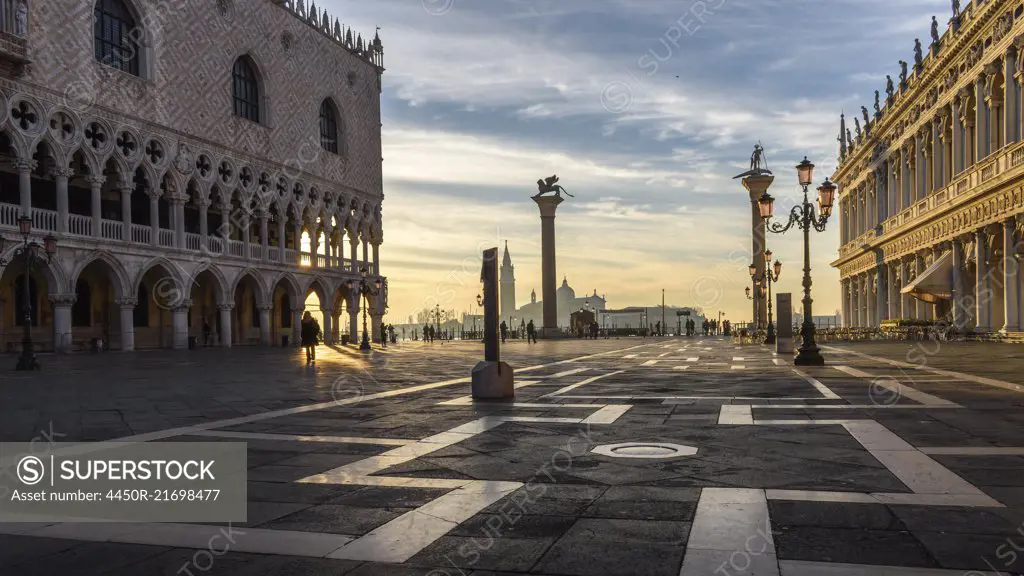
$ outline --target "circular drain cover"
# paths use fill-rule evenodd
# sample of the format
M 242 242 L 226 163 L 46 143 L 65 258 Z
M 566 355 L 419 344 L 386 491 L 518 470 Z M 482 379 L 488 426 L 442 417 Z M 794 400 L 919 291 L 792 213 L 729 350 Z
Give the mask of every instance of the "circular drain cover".
M 631 458 L 662 459 L 696 455 L 698 450 L 694 447 L 668 443 L 654 443 L 631 442 L 617 444 L 601 445 L 594 448 L 592 453 L 619 458 Z

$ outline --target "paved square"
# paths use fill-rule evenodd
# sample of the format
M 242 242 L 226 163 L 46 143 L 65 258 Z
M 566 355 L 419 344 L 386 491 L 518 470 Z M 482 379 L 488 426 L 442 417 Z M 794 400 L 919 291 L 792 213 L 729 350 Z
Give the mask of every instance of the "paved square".
M 469 370 L 481 354 L 479 343 L 407 343 L 365 356 L 346 348 L 323 349 L 314 368 L 305 368 L 298 353 L 263 349 L 46 358 L 43 373 L 0 375 L 0 440 L 243 441 L 248 443 L 248 520 L 244 525 L 16 523 L 0 524 L 0 570 L 5 574 L 74 575 L 396 575 L 517 574 L 580 575 L 931 576 L 1024 573 L 1024 358 L 1011 346 L 943 344 L 941 349 L 877 344 L 828 347 L 826 367 L 797 370 L 762 346 L 737 346 L 716 337 L 513 343 L 502 354 L 516 370 L 517 396 L 512 402 L 473 402 L 469 395 Z

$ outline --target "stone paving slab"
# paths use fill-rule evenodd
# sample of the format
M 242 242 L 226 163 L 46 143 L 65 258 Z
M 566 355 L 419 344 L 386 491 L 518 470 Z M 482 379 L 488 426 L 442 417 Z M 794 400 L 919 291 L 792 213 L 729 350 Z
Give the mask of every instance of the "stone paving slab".
M 944 373 L 889 364 L 879 358 L 905 359 L 909 346 L 843 345 L 864 355 L 825 352 L 830 365 L 796 372 L 761 346 L 737 346 L 716 338 L 515 343 L 502 350 L 521 383 L 514 402 L 471 402 L 467 376 L 481 352 L 479 343 L 405 344 L 365 356 L 352 349 L 324 349 L 309 369 L 294 350 L 242 349 L 44 358 L 44 372 L 0 376 L 0 440 L 56 436 L 58 440 L 110 439 L 148 433 L 176 441 L 245 441 L 249 443 L 249 522 L 233 526 L 239 540 L 216 554 L 195 544 L 203 526 L 156 530 L 139 527 L 145 538 L 124 537 L 82 528 L 0 524 L 0 572 L 15 574 L 180 575 L 534 575 L 653 574 L 706 576 L 718 569 L 761 576 L 839 575 L 956 576 L 996 573 L 1024 574 L 1024 555 L 1008 552 L 1024 545 L 1024 460 L 1024 395 L 1012 389 L 1024 359 L 1004 346 L 945 345 L 927 361 Z M 632 442 L 697 448 L 694 456 L 631 458 L 594 454 L 594 447 Z M 296 544 L 256 550 L 277 534 Z M 38 531 L 74 539 L 32 536 Z M 336 474 L 355 465 L 358 474 Z

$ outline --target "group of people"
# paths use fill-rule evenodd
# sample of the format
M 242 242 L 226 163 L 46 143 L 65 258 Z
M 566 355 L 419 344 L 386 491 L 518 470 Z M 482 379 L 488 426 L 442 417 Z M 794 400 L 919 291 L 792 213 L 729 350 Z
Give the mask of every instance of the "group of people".
M 721 335 L 719 334 L 729 335 L 730 331 L 730 324 L 728 320 L 720 322 L 715 319 L 704 319 L 701 325 L 702 334 L 706 336 Z M 692 319 L 688 319 L 685 324 L 685 336 L 694 336 L 696 333 L 696 321 Z
M 455 335 L 454 331 L 442 330 L 428 324 L 423 325 L 423 341 L 432 343 L 436 340 L 441 340 L 442 342 L 446 340 L 454 340 Z
M 584 325 L 577 326 L 577 337 L 581 337 L 584 339 L 598 339 L 600 334 L 600 325 L 595 321 L 583 326 Z
M 536 328 L 532 319 L 525 325 L 525 331 L 528 343 L 537 343 Z M 509 330 L 507 323 L 503 320 L 502 320 L 499 326 L 499 330 L 501 341 L 504 344 L 508 338 Z

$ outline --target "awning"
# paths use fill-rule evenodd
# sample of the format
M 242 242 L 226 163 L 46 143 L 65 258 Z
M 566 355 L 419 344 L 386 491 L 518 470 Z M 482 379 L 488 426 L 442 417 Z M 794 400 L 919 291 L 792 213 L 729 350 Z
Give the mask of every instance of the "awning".
M 901 293 L 910 295 L 922 301 L 929 303 L 935 303 L 941 300 L 951 300 L 953 288 L 952 271 L 952 251 L 947 251 L 932 264 L 902 289 Z

